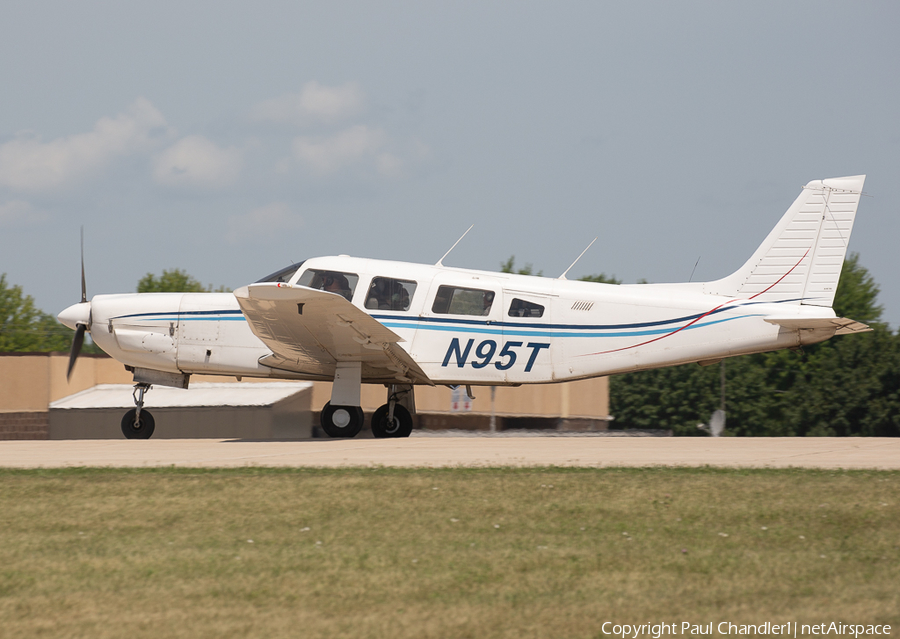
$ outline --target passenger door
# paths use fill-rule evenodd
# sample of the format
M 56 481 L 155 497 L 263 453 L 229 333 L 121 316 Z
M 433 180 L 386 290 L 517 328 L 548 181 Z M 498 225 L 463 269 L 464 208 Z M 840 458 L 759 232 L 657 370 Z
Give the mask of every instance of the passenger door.
M 498 367 L 506 369 L 506 381 L 510 383 L 522 383 L 550 381 L 553 379 L 553 354 L 554 336 L 557 332 L 551 322 L 551 308 L 555 296 L 515 290 L 506 290 L 503 295 L 504 301 L 503 316 L 504 350 L 500 353 L 505 357 L 497 362 Z
M 502 322 L 504 307 L 500 282 L 497 278 L 453 273 L 443 273 L 434 278 L 430 286 L 424 307 L 420 314 L 411 354 L 433 381 L 444 383 L 475 384 L 496 384 L 505 382 L 507 371 L 496 365 L 504 346 Z

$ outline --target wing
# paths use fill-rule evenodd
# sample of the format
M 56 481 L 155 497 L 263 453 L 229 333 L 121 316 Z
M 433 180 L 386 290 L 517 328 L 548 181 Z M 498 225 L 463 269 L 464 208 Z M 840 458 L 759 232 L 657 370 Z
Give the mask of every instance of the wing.
M 791 329 L 824 329 L 831 328 L 835 329 L 835 335 L 841 335 L 873 331 L 868 325 L 846 318 L 805 318 L 793 316 L 781 318 L 777 317 L 765 317 L 764 321 Z
M 397 344 L 402 338 L 353 305 L 341 295 L 300 286 L 292 287 L 283 283 L 257 283 L 237 289 L 234 293 L 252 331 L 274 353 L 261 359 L 259 363 L 273 368 L 333 379 L 337 362 L 362 362 L 362 377 L 365 382 L 433 383 L 405 350 Z

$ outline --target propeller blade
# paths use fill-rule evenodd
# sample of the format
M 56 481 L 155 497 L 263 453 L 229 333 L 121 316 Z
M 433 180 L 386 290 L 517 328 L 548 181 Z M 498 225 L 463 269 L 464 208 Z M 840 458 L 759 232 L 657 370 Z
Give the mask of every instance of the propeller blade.
M 72 344 L 67 372 L 67 381 L 69 380 L 76 361 L 82 347 L 86 326 L 83 324 L 78 324 Z
M 81 302 L 87 302 L 86 293 L 86 282 L 85 278 L 84 257 L 83 225 L 81 228 L 81 294 Z

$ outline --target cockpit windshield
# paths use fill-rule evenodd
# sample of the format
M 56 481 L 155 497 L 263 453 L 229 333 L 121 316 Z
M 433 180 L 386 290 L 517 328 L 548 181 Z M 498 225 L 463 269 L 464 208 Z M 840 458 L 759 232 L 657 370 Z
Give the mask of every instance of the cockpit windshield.
M 302 265 L 304 262 L 293 264 L 287 267 L 281 269 L 257 281 L 256 283 L 273 282 L 272 283 L 282 282 L 286 283 L 290 280 Z

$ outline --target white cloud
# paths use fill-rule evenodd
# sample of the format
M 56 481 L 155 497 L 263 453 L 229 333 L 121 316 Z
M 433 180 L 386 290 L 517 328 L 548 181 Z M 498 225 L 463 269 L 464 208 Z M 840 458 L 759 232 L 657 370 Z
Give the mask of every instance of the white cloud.
M 46 213 L 36 208 L 28 202 L 21 200 L 14 200 L 0 204 L 0 227 L 5 226 L 19 226 L 19 225 L 39 222 L 47 219 Z
M 342 128 L 323 135 L 320 127 L 317 135 L 303 135 L 293 139 L 291 156 L 279 159 L 273 168 L 278 175 L 289 175 L 298 167 L 308 174 L 321 178 L 347 171 L 354 171 L 367 177 L 378 176 L 389 178 L 400 178 L 425 161 L 430 154 L 426 146 L 415 140 L 412 144 L 396 140 L 383 129 L 352 122 L 365 111 L 365 94 L 356 83 L 329 87 L 313 81 L 305 84 L 300 92 L 258 103 L 252 110 L 252 117 L 256 120 L 290 124 L 309 127 L 342 123 Z
M 315 81 L 305 83 L 300 93 L 289 94 L 261 102 L 254 106 L 250 116 L 255 120 L 291 124 L 301 126 L 319 123 L 329 124 L 342 121 L 360 114 L 364 110 L 365 96 L 361 88 L 355 82 L 333 87 L 324 86 Z
M 293 213 L 289 206 L 282 202 L 274 202 L 256 209 L 245 215 L 233 216 L 228 220 L 228 231 L 227 238 L 229 242 L 237 243 L 248 238 L 270 238 L 277 237 L 286 230 L 295 230 L 301 227 L 303 222 L 302 217 Z
M 293 145 L 294 156 L 307 168 L 313 172 L 322 175 L 327 175 L 361 162 L 372 160 L 387 143 L 387 135 L 380 129 L 374 129 L 361 125 L 356 125 L 332 136 L 315 138 L 307 137 L 299 137 L 294 140 Z
M 113 118 L 104 117 L 99 120 L 92 131 L 59 138 L 45 143 L 35 136 L 23 135 L 0 146 L 0 184 L 19 191 L 40 191 L 59 188 L 73 184 L 97 174 L 115 158 L 153 148 L 168 130 L 162 114 L 146 99 L 140 97 L 123 113 Z
M 185 186 L 218 187 L 227 185 L 237 178 L 241 170 L 242 160 L 240 151 L 233 147 L 223 149 L 204 137 L 197 135 L 192 135 L 182 139 L 160 154 L 154 161 L 154 177 L 159 183 L 170 186 Z

